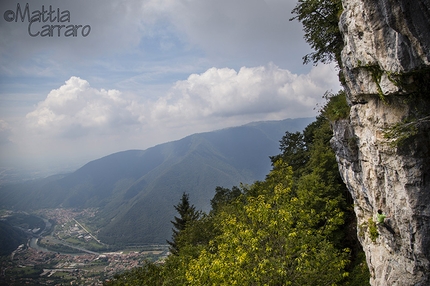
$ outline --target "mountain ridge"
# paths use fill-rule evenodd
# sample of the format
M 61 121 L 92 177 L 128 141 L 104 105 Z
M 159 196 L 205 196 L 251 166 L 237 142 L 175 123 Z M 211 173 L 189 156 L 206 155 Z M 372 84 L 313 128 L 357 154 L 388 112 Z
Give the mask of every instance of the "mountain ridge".
M 4 187 L 0 189 L 0 194 L 5 200 L 1 203 L 2 207 L 28 210 L 33 209 L 62 207 L 67 208 L 99 208 L 97 215 L 90 223 L 99 230 L 99 239 L 109 244 L 146 243 L 164 243 L 171 235 L 170 221 L 175 214 L 173 206 L 177 203 L 183 192 L 189 193 L 191 202 L 199 209 L 207 211 L 217 186 L 229 187 L 243 183 L 247 184 L 264 179 L 271 166 L 269 156 L 276 155 L 279 151 L 279 141 L 286 131 L 294 132 L 303 130 L 315 118 L 301 118 L 264 122 L 255 122 L 237 127 L 233 127 L 209 132 L 192 134 L 181 139 L 157 145 L 144 150 L 128 150 L 114 153 L 87 163 L 77 170 L 58 179 L 53 178 L 39 181 L 37 183 L 29 182 L 11 188 Z

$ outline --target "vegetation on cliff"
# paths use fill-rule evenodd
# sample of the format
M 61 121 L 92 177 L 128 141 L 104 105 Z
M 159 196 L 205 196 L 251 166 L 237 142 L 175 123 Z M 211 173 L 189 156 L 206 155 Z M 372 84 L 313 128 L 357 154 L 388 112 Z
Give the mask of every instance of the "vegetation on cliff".
M 305 64 L 310 63 L 318 64 L 318 62 L 327 63 L 334 61 L 336 61 L 339 66 L 341 66 L 341 59 L 340 57 L 343 46 L 343 38 L 338 26 L 339 20 L 342 10 L 342 4 L 341 0 L 299 0 L 292 12 L 295 16 L 290 20 L 297 20 L 301 22 L 305 33 L 304 38 L 314 51 L 311 53 L 304 56 L 303 60 Z
M 160 265 L 149 263 L 144 267 L 118 276 L 105 285 L 162 285 L 365 285 L 369 282 L 368 272 L 356 238 L 353 215 L 348 192 L 339 175 L 335 158 L 329 142 L 332 135 L 329 121 L 323 116 L 319 116 L 316 121 L 312 123 L 301 133 L 293 133 L 287 132 L 280 142 L 282 153 L 271 158 L 273 167 L 264 181 L 258 181 L 249 186 L 234 187 L 230 189 L 218 187 L 215 195 L 211 202 L 212 208 L 210 212 L 188 222 L 183 229 L 174 233 L 175 253 L 171 255 Z M 322 114 L 332 111 L 324 107 Z M 289 165 L 290 160 L 295 167 Z

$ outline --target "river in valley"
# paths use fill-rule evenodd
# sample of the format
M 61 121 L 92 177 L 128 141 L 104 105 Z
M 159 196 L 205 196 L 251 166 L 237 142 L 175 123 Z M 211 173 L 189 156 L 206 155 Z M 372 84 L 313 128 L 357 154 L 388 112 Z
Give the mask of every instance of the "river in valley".
M 43 231 L 38 235 L 33 235 L 28 244 L 28 246 L 39 251 L 59 253 L 69 255 L 79 255 L 83 253 L 87 253 L 97 255 L 99 255 L 99 253 L 85 249 L 85 248 L 75 246 L 62 240 L 51 237 L 50 239 L 52 243 L 63 245 L 74 249 L 78 251 L 79 252 L 74 253 L 70 253 L 50 250 L 46 248 L 39 245 L 38 244 L 38 240 L 45 234 L 50 232 L 52 227 L 52 223 L 48 220 L 43 218 L 41 218 L 45 223 L 45 227 Z

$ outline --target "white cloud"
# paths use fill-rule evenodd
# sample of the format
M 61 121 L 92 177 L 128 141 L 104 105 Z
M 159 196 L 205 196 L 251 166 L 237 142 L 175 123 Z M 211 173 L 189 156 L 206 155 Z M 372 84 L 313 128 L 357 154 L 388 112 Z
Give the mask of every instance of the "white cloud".
M 180 125 L 184 123 L 199 122 L 226 121 L 239 118 L 242 122 L 258 120 L 292 118 L 314 116 L 316 112 L 312 109 L 321 101 L 321 96 L 328 90 L 338 91 L 339 86 L 333 66 L 322 65 L 313 68 L 309 74 L 303 75 L 294 74 L 271 63 L 265 66 L 253 67 L 243 67 L 238 71 L 228 68 L 211 68 L 203 73 L 190 75 L 187 80 L 179 81 L 173 86 L 168 95 L 160 98 L 155 104 L 151 114 L 153 119 L 162 121 L 167 124 Z
M 162 96 L 155 100 L 151 100 L 143 96 L 138 100 L 137 96 L 126 95 L 117 90 L 94 89 L 89 82 L 78 77 L 72 77 L 59 88 L 51 91 L 43 101 L 39 102 L 34 110 L 26 115 L 27 123 L 31 130 L 44 133 L 51 136 L 81 137 L 90 134 L 126 134 L 127 130 L 144 130 L 145 125 L 163 129 L 176 128 L 199 131 L 224 127 L 234 124 L 243 124 L 251 121 L 315 116 L 313 108 L 321 101 L 321 97 L 327 89 L 336 91 L 339 87 L 333 67 L 321 65 L 313 68 L 309 74 L 297 75 L 270 63 L 266 66 L 250 67 L 242 67 L 238 71 L 228 68 L 211 68 L 200 74 L 191 74 L 186 80 L 178 81 Z
M 50 156 L 51 162 L 78 158 L 82 161 L 130 148 L 144 149 L 163 142 L 178 139 L 192 133 L 244 124 L 253 121 L 316 115 L 314 108 L 326 90 L 337 90 L 339 85 L 332 66 L 303 67 L 301 57 L 309 52 L 309 46 L 302 40 L 303 30 L 297 21 L 289 22 L 296 0 L 76 0 L 72 1 L 34 0 L 29 3 L 31 10 L 40 10 L 43 5 L 70 11 L 72 24 L 91 25 L 91 33 L 86 37 L 32 37 L 28 35 L 28 22 L 9 22 L 0 17 L 0 113 L 4 121 L 0 121 L 0 140 L 2 144 L 0 163 L 19 161 L 26 165 L 32 157 L 46 165 Z M 8 10 L 15 9 L 18 2 L 24 7 L 28 3 L 15 0 L 1 0 L 0 4 L 1 16 Z
M 105 133 L 111 131 L 117 131 L 128 125 L 138 124 L 143 115 L 136 113 L 142 107 L 133 100 L 127 98 L 118 91 L 92 88 L 88 82 L 78 77 L 72 77 L 58 89 L 53 90 L 49 93 L 44 101 L 38 103 L 36 109 L 26 115 L 28 125 L 31 129 L 50 134 L 71 137 L 78 137 L 90 133 Z
M 4 144 L 0 154 L 2 164 L 28 164 L 33 163 L 49 167 L 58 162 L 74 162 L 75 166 L 114 152 L 130 149 L 143 149 L 165 142 L 179 139 L 193 133 L 209 131 L 256 121 L 315 116 L 316 112 L 314 108 L 323 101 L 322 96 L 326 90 L 338 91 L 339 87 L 334 67 L 322 65 L 315 67 L 307 74 L 296 74 L 270 63 L 264 66 L 243 67 L 236 71 L 230 68 L 211 68 L 203 72 L 189 75 L 187 79 L 176 82 L 156 99 L 145 95 L 126 93 L 113 89 L 93 88 L 87 80 L 73 76 L 57 89 L 52 89 L 22 120 L 0 121 L 0 138 Z

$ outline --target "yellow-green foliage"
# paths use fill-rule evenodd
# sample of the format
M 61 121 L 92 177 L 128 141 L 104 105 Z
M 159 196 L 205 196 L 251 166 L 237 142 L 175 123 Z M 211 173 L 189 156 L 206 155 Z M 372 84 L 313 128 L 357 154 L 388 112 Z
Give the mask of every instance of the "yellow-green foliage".
M 376 223 L 372 218 L 369 218 L 367 222 L 363 222 L 359 227 L 359 236 L 362 238 L 364 238 L 366 233 L 368 233 L 370 239 L 374 242 L 376 242 L 376 240 L 379 236 L 379 234 Z
M 338 250 L 327 237 L 343 223 L 343 213 L 338 209 L 336 200 L 319 196 L 318 189 L 324 186 L 318 177 L 310 176 L 305 179 L 297 191 L 293 192 L 291 186 L 292 170 L 286 163 L 280 162 L 270 175 L 281 176 L 285 181 L 274 186 L 269 190 L 262 190 L 261 195 L 247 198 L 246 204 L 242 207 L 237 208 L 235 212 L 221 212 L 220 226 L 222 234 L 210 242 L 209 248 L 202 251 L 197 259 L 192 260 L 186 272 L 186 278 L 189 285 L 323 285 L 329 283 L 333 285 L 343 279 L 347 274 L 344 269 L 348 262 L 348 250 Z
M 296 163 L 301 172 L 293 171 L 287 160 L 296 153 L 288 152 L 282 156 L 274 156 L 273 168 L 264 181 L 259 181 L 250 186 L 232 190 L 218 189 L 216 197 L 212 202 L 215 207 L 211 212 L 190 224 L 178 234 L 179 252 L 175 255 L 170 255 L 161 267 L 147 267 L 127 279 L 127 273 L 114 279 L 109 285 L 235 285 L 354 285 L 368 285 L 368 274 L 358 263 L 351 263 L 350 259 L 357 255 L 357 249 L 350 249 L 346 241 L 345 227 L 346 207 L 345 198 L 346 188 L 341 183 L 334 154 L 329 145 L 331 134 L 329 122 L 320 116 L 317 121 L 307 127 L 303 136 L 285 138 L 286 147 L 292 141 L 302 140 L 302 150 L 296 150 L 304 155 L 302 165 Z M 138 276 L 139 284 L 123 281 L 137 281 L 134 276 Z
M 369 235 L 372 241 L 375 242 L 379 235 L 376 223 L 372 218 L 369 218 L 368 221 L 368 225 Z

